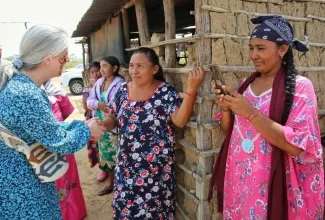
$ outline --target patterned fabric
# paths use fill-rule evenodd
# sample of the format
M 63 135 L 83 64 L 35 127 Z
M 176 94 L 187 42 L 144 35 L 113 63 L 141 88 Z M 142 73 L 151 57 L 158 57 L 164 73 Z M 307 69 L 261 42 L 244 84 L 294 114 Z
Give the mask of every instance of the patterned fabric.
M 57 98 L 54 96 L 59 96 L 64 97 L 66 96 L 66 92 L 61 88 L 58 87 L 51 82 L 51 80 L 48 80 L 43 84 L 45 92 L 47 93 L 49 99 L 52 104 L 56 102 Z
M 23 154 L 30 165 L 34 171 L 35 175 L 39 178 L 39 181 L 43 182 L 53 182 L 57 180 L 65 174 L 69 167 L 69 165 L 64 155 L 53 152 L 50 151 L 39 143 L 38 142 L 31 145 L 26 144 L 24 141 L 11 132 L 5 127 L 0 123 L 0 139 L 2 143 L 11 148 Z
M 281 44 L 285 44 L 289 45 L 298 50 L 302 52 L 306 52 L 309 50 L 308 49 L 305 45 L 298 41 L 294 39 L 293 33 L 293 29 L 291 25 L 287 20 L 280 16 L 262 16 L 255 18 L 251 19 L 252 23 L 254 24 L 258 24 L 254 30 L 251 35 L 251 39 L 254 38 L 260 38 L 266 40 L 267 40 Z
M 114 214 L 114 219 L 134 220 L 138 220 L 161 219 L 159 220 L 175 219 L 175 189 L 176 183 L 174 169 L 175 154 L 174 149 L 175 141 L 171 118 L 171 114 L 180 107 L 181 101 L 176 90 L 170 85 L 162 82 L 151 98 L 146 101 L 133 101 L 128 98 L 127 84 L 122 85 L 115 98 L 109 105 L 118 119 L 118 129 L 119 133 L 118 144 L 118 155 L 115 173 L 114 194 L 113 204 Z
M 284 127 L 284 134 L 287 141 L 293 145 L 304 150 L 298 157 L 294 158 L 288 155 L 286 157 L 286 174 L 288 205 L 288 219 L 322 219 L 324 211 L 324 175 L 322 153 L 322 147 L 320 141 L 320 132 L 318 124 L 316 98 L 313 87 L 310 81 L 298 75 L 292 109 L 286 125 Z M 235 115 L 235 122 L 228 154 L 226 173 L 224 188 L 224 219 L 267 219 L 267 214 L 268 188 L 270 175 L 272 147 L 245 118 Z M 259 96 L 255 96 L 250 87 L 242 94 L 263 114 L 269 117 L 269 111 L 272 89 L 269 90 Z M 253 144 L 251 149 L 247 150 L 247 145 L 243 144 L 245 140 L 250 140 Z
M 91 83 L 89 83 L 89 84 L 85 86 L 83 91 L 82 93 L 84 98 L 87 100 L 89 96 L 89 94 L 94 85 Z M 87 110 L 84 114 L 84 115 L 86 119 L 87 120 L 92 118 L 93 117 L 92 110 Z
M 69 164 L 69 169 L 63 177 L 56 181 L 56 187 L 58 192 L 61 212 L 62 214 L 63 220 L 80 220 L 84 219 L 87 215 L 86 206 L 81 186 L 79 176 L 77 165 L 74 154 L 66 155 L 66 157 Z
M 88 156 L 88 160 L 91 168 L 95 166 L 99 161 L 99 156 L 98 143 L 97 139 L 91 138 L 87 143 Z M 87 99 L 88 99 L 89 95 L 90 92 L 94 85 L 92 83 L 88 83 L 90 84 L 86 85 L 83 91 L 83 97 Z M 92 118 L 93 116 L 93 111 L 91 110 L 87 110 L 84 114 L 86 120 L 88 120 Z
M 30 145 L 37 141 L 41 143 L 51 151 L 66 154 L 70 154 L 82 149 L 90 137 L 90 131 L 83 121 L 76 121 L 69 123 L 57 122 L 52 113 L 49 101 L 45 92 L 35 84 L 30 78 L 23 74 L 16 74 L 6 85 L 0 93 L 0 122 Z M 10 148 L 0 141 L 0 211 L 0 219 L 4 220 L 15 219 L 26 219 L 41 220 L 45 219 L 58 220 L 62 219 L 57 191 L 54 183 L 41 183 L 35 175 L 24 155 Z
M 117 135 L 116 135 L 111 132 L 105 132 L 104 136 L 100 139 L 98 140 L 99 158 L 99 166 L 101 170 L 112 173 L 114 170 L 116 162 L 116 145 Z M 100 100 L 101 102 L 105 102 L 105 97 L 106 91 L 102 91 L 100 94 Z M 96 111 L 96 115 L 102 122 L 103 118 L 104 120 L 102 112 L 99 110 Z
M 59 196 L 61 213 L 62 213 L 63 220 L 81 220 L 87 215 L 85 202 L 82 190 L 80 183 L 77 165 L 74 154 L 70 154 L 65 156 L 68 163 L 69 167 L 65 175 L 56 181 L 56 186 Z M 61 93 L 59 90 L 57 94 L 52 86 L 52 93 L 47 86 L 48 91 L 47 96 L 52 95 L 52 97 L 57 98 L 55 102 L 51 104 L 52 110 L 54 115 L 58 121 L 62 121 L 66 119 L 73 112 L 74 108 L 70 101 L 68 97 L 64 95 L 65 96 L 57 95 Z

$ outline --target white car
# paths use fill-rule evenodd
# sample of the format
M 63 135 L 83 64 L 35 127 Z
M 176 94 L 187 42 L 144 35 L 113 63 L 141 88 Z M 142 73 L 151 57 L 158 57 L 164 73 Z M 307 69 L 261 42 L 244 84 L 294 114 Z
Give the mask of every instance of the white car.
M 74 68 L 68 69 L 60 76 L 60 80 L 61 84 L 64 88 L 69 88 L 70 92 L 74 95 L 81 95 L 84 88 L 84 84 L 82 78 L 83 66 L 81 63 Z M 79 65 L 81 65 L 81 69 L 80 67 Z

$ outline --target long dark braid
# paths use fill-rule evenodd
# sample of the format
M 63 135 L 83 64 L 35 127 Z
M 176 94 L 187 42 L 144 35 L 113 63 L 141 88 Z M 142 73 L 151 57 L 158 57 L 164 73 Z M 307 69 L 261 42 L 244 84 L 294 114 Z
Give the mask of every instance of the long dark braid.
M 293 52 L 292 47 L 289 47 L 289 48 L 283 59 L 285 70 L 285 90 L 286 94 L 285 103 L 285 107 L 282 120 L 285 124 L 289 116 L 293 102 L 294 94 L 295 93 L 296 77 L 298 75 L 298 71 L 295 69 Z

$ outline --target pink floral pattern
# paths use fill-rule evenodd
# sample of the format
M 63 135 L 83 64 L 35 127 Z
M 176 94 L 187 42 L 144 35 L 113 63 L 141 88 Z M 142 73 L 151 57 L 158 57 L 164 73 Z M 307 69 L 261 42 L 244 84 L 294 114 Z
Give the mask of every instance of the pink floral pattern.
M 320 133 L 317 115 L 317 101 L 312 84 L 308 79 L 298 76 L 293 104 L 290 116 L 284 128 L 284 134 L 287 141 L 293 145 L 304 150 L 298 157 L 294 158 L 289 155 L 286 158 L 286 172 L 289 219 L 323 219 L 324 211 L 324 176 L 322 152 L 322 147 L 320 141 Z M 234 128 L 229 149 L 226 168 L 224 200 L 224 219 L 266 219 L 268 195 L 268 184 L 270 176 L 271 160 L 272 147 L 256 130 L 249 121 L 244 118 L 239 116 L 235 116 Z M 250 87 L 242 94 L 263 114 L 268 116 L 272 92 L 272 90 L 269 90 L 259 96 L 255 96 Z M 247 138 L 253 142 L 253 147 L 250 153 L 244 151 L 242 141 Z
M 157 219 L 164 220 L 175 219 L 175 184 L 174 165 L 175 155 L 174 151 L 175 139 L 170 115 L 180 106 L 181 101 L 175 89 L 170 85 L 162 82 L 151 98 L 145 101 L 133 101 L 128 98 L 127 84 L 123 84 L 117 93 L 114 100 L 108 105 L 113 111 L 118 120 L 118 155 L 116 164 L 113 203 L 114 213 L 114 219 L 132 220 Z

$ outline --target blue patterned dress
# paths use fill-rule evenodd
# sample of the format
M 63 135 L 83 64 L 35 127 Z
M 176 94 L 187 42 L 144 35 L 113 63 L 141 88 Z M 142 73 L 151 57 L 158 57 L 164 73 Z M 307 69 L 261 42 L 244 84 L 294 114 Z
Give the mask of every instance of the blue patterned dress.
M 81 121 L 76 121 L 69 123 L 57 122 L 52 113 L 50 104 L 46 94 L 43 90 L 31 81 L 29 77 L 23 74 L 16 74 L 7 84 L 0 93 L 0 122 L 28 144 L 32 144 L 39 141 L 51 151 L 66 154 L 70 154 L 82 149 L 90 137 L 90 132 L 88 127 Z M 41 183 L 36 176 L 23 154 L 15 150 L 10 148 L 0 141 L 0 220 L 13 219 L 44 220 L 44 219 L 59 220 L 62 218 L 59 206 L 59 200 L 54 182 L 48 183 Z
M 175 219 L 175 189 L 176 183 L 174 171 L 175 153 L 174 148 L 175 143 L 174 132 L 171 119 L 171 114 L 180 107 L 181 101 L 176 90 L 170 85 L 165 83 L 161 83 L 151 98 L 145 101 L 133 101 L 128 98 L 127 88 L 127 84 L 123 84 L 117 93 L 114 100 L 109 105 L 118 119 L 118 155 L 115 172 L 114 195 L 113 205 L 114 211 L 114 219 L 133 220 L 170 220 Z

